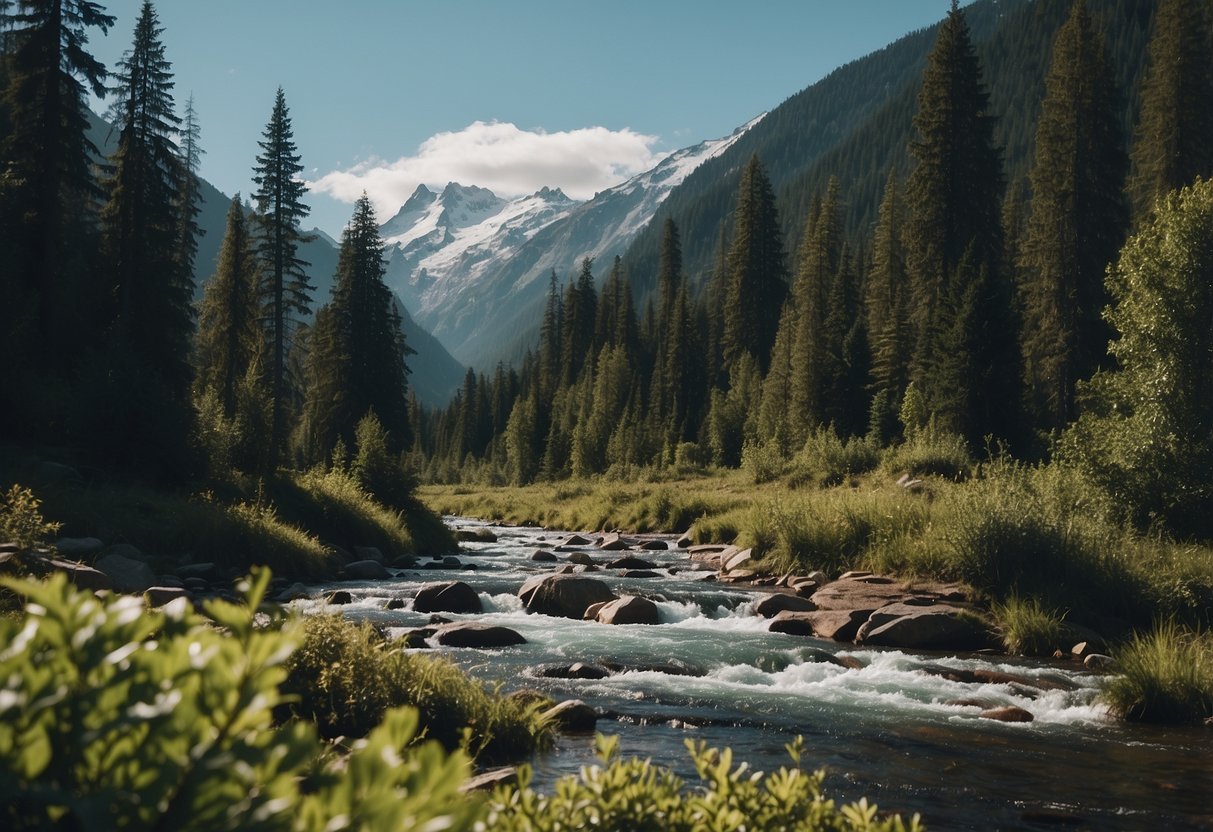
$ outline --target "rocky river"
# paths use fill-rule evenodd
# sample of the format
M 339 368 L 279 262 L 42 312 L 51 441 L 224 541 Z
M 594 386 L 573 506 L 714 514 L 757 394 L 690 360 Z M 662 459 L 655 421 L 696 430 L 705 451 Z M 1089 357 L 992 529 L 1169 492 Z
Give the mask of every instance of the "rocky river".
M 829 794 L 846 800 L 866 796 L 886 810 L 920 814 L 931 829 L 1213 829 L 1213 746 L 1210 728 L 1159 728 L 1126 724 L 1109 717 L 1097 697 L 1101 677 L 1078 662 L 1022 660 L 992 653 L 866 646 L 771 631 L 771 621 L 755 611 L 771 589 L 718 581 L 716 570 L 694 560 L 669 536 L 646 536 L 646 551 L 605 551 L 593 542 L 568 546 L 569 534 L 536 528 L 488 526 L 465 518 L 446 518 L 455 527 L 483 534 L 456 559 L 420 558 L 415 569 L 388 569 L 388 576 L 307 587 L 308 597 L 293 602 L 302 611 L 337 610 L 352 618 L 367 620 L 446 655 L 476 677 L 500 683 L 503 690 L 538 689 L 557 699 L 581 699 L 599 713 L 597 731 L 619 735 L 624 754 L 651 757 L 694 779 L 684 745 L 687 738 L 733 748 L 737 758 L 766 771 L 788 762 L 782 746 L 798 734 L 806 739 L 805 766 L 826 769 Z M 657 623 L 615 624 L 528 612 L 518 592 L 527 580 L 573 568 L 605 583 L 614 594 L 652 600 Z M 445 647 L 429 637 L 432 613 L 413 609 L 413 600 L 423 585 L 456 580 L 466 583 L 479 599 L 480 613 L 440 613 L 444 619 L 509 628 L 526 642 L 487 650 Z M 531 761 L 539 789 L 594 759 L 589 735 L 562 735 L 554 749 Z M 329 603 L 337 591 L 349 592 L 348 604 Z M 621 556 L 638 558 L 628 566 L 608 567 Z M 989 716 L 1001 712 L 1024 721 L 1004 722 Z

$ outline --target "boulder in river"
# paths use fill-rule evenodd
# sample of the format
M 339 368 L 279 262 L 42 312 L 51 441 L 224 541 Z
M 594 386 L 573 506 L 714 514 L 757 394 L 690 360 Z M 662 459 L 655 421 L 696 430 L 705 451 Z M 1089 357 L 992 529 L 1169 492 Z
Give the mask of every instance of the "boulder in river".
M 858 578 L 842 578 L 828 584 L 815 592 L 811 598 L 819 610 L 866 610 L 869 614 L 882 607 L 894 602 L 901 601 L 910 594 L 904 588 L 892 583 L 872 583 L 864 579 L 866 574 Z
M 651 570 L 657 568 L 655 563 L 645 559 L 633 556 L 625 556 L 614 560 L 608 563 L 607 567 L 613 569 L 646 569 Z
M 526 643 L 525 638 L 515 631 L 506 627 L 487 625 L 474 622 L 457 622 L 439 626 L 433 634 L 434 641 L 443 646 L 466 648 L 490 648 L 520 645 Z
M 986 646 L 990 639 L 987 625 L 972 613 L 961 608 L 943 604 L 926 606 L 896 602 L 876 610 L 860 628 L 854 640 L 860 644 L 915 649 L 974 649 Z
M 769 631 L 796 635 L 811 636 L 828 640 L 849 641 L 853 640 L 861 625 L 867 619 L 869 612 L 860 610 L 820 610 L 807 612 L 784 611 L 775 615 L 769 626 Z
M 350 592 L 346 590 L 339 590 L 332 593 L 327 599 L 327 603 L 333 605 L 347 605 L 353 602 L 352 596 Z
M 149 604 L 154 607 L 160 607 L 180 598 L 190 598 L 189 592 L 183 588 L 178 587 L 152 586 L 145 591 L 145 596 Z
M 1022 708 L 1015 706 L 1006 706 L 991 709 L 984 711 L 980 714 L 980 718 L 1005 722 L 1020 723 L 1032 722 L 1035 719 L 1032 713 Z
M 415 595 L 413 607 L 414 611 L 424 613 L 442 612 L 463 613 L 483 613 L 483 606 L 479 595 L 467 584 L 461 581 L 424 584 Z
M 604 679 L 611 675 L 611 671 L 603 665 L 580 662 L 576 662 L 570 665 L 554 665 L 540 668 L 536 674 L 544 678 L 594 680 Z
M 772 593 L 758 601 L 754 608 L 754 612 L 758 615 L 767 618 L 772 618 L 780 612 L 787 611 L 809 612 L 816 610 L 816 606 L 811 600 L 786 593 Z
M 565 546 L 588 546 L 593 544 L 593 541 L 579 534 L 572 534 L 560 545 Z
M 567 561 L 572 564 L 586 566 L 595 566 L 596 563 L 591 556 L 587 553 L 579 551 L 574 551 L 567 556 Z
M 678 538 L 674 545 L 679 549 L 686 549 L 694 545 L 693 537 L 689 531 Z
M 528 612 L 577 619 L 581 619 L 589 605 L 603 601 L 613 601 L 617 597 L 603 581 L 578 575 L 558 575 L 534 576 L 523 584 L 518 593 Z
M 732 571 L 740 569 L 750 569 L 753 565 L 754 558 L 752 549 L 747 548 L 734 551 L 730 553 L 721 555 L 720 568 L 724 571 Z
M 360 560 L 344 565 L 344 577 L 348 580 L 387 580 L 391 577 L 384 565 L 374 560 Z
M 622 537 L 616 533 L 610 533 L 603 538 L 598 544 L 599 548 L 608 551 L 620 551 L 628 549 L 635 545 L 636 542 Z
M 665 541 L 657 539 L 652 539 L 643 542 L 639 546 L 640 549 L 646 551 L 665 551 L 669 549 L 668 545 Z
M 558 558 L 555 554 L 549 551 L 540 549 L 533 552 L 530 558 L 532 561 L 539 562 L 557 562 Z
M 656 625 L 658 621 L 658 611 L 656 605 L 649 599 L 629 595 L 607 603 L 598 610 L 595 618 L 602 624 L 639 624 Z
M 115 591 L 130 593 L 142 593 L 155 584 L 155 575 L 150 566 L 138 558 L 140 553 L 132 546 L 112 546 L 109 551 L 96 562 L 96 568 L 110 577 Z
M 552 721 L 560 731 L 568 733 L 588 733 L 593 731 L 597 723 L 598 713 L 591 707 L 578 698 L 559 703 L 543 712 L 542 716 Z

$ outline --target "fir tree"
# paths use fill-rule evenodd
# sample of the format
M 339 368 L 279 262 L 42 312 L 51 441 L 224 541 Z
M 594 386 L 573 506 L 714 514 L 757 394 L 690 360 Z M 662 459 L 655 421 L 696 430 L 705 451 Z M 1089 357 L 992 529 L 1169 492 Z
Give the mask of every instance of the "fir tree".
M 173 112 L 171 65 L 165 57 L 158 18 L 151 3 L 145 1 L 136 24 L 132 48 L 119 63 L 113 115 L 119 130 L 117 149 L 111 161 L 113 172 L 106 184 L 110 196 L 102 214 L 105 250 L 112 279 L 116 332 L 140 361 L 153 370 L 179 400 L 185 401 L 192 377 L 188 359 L 192 329 L 193 279 L 180 268 L 180 226 L 178 222 L 182 173 L 172 136 L 180 122 Z
M 890 441 L 894 436 L 897 414 L 909 380 L 909 351 L 911 342 L 908 319 L 908 279 L 901 239 L 904 210 L 898 183 L 894 174 L 890 172 L 880 207 L 873 243 L 872 262 L 866 289 L 865 306 L 874 402 L 870 426 L 881 441 Z
M 178 267 L 182 276 L 193 281 L 198 247 L 198 237 L 205 233 L 196 220 L 201 212 L 201 188 L 198 172 L 203 151 L 200 146 L 201 129 L 198 120 L 192 93 L 187 101 L 181 125 L 178 152 L 178 181 L 177 219 L 178 223 L 177 242 Z
M 1209 5 L 1207 0 L 1160 0 L 1154 18 L 1153 31 L 1148 48 L 1149 59 L 1146 75 L 1141 87 L 1140 113 L 1132 150 L 1132 171 L 1129 184 L 1135 222 L 1138 226 L 1149 216 L 1155 201 L 1169 192 L 1191 184 L 1196 178 L 1213 176 L 1213 50 L 1210 39 Z
M 309 313 L 311 300 L 304 262 L 297 255 L 298 245 L 306 239 L 300 230 L 299 223 L 309 212 L 302 200 L 306 187 L 299 175 L 303 170 L 296 147 L 284 93 L 281 86 L 277 91 L 271 118 L 264 131 L 254 169 L 255 194 L 258 210 L 258 235 L 256 249 L 262 264 L 261 300 L 263 325 L 268 343 L 268 367 L 273 417 L 271 456 L 280 457 L 287 431 L 288 407 L 291 396 L 287 364 L 292 332 L 299 317 Z
M 1126 165 L 1110 68 L 1106 54 L 1083 0 L 1079 0 L 1057 35 L 1037 132 L 1031 179 L 1033 197 L 1020 259 L 1024 315 L 1024 360 L 1033 400 L 1042 428 L 1058 430 L 1075 417 L 1074 392 L 1077 381 L 1090 377 L 1103 362 L 1110 333 L 1100 317 L 1106 302 L 1103 275 L 1120 246 L 1127 220 L 1122 191 Z
M 795 330 L 791 340 L 790 391 L 790 410 L 796 417 L 788 422 L 792 433 L 790 438 L 795 445 L 801 443 L 809 431 L 826 421 L 825 365 L 828 347 L 825 335 L 828 296 L 839 272 L 843 247 L 842 238 L 840 190 L 837 179 L 831 178 L 825 197 L 811 213 L 799 253 L 797 275 L 792 294 L 795 311 L 794 320 Z
M 742 173 L 734 222 L 734 232 L 727 259 L 727 284 L 724 296 L 722 351 L 726 366 L 731 367 L 746 353 L 752 355 L 761 373 L 767 369 L 783 303 L 787 293 L 787 274 L 778 214 L 771 185 L 757 156 L 752 156 Z
M 369 198 L 364 194 L 356 203 L 353 217 L 344 231 L 331 299 L 323 319 L 318 315 L 311 353 L 313 357 L 306 418 L 311 454 L 327 455 L 338 437 L 352 447 L 357 423 L 372 412 L 387 433 L 390 450 L 397 454 L 411 446 L 412 441 L 407 402 L 407 349 L 392 294 L 383 281 L 386 269 L 378 226 Z M 470 405 L 475 406 L 474 374 Z M 468 432 L 475 437 L 474 420 Z
M 550 275 L 548 296 L 540 331 L 538 370 L 539 378 L 538 383 L 539 391 L 544 400 L 549 400 L 554 394 L 562 376 L 560 365 L 561 350 L 562 308 L 556 272 L 552 270 Z
M 224 235 L 215 273 L 206 284 L 199 313 L 199 322 L 195 348 L 196 388 L 199 396 L 212 392 L 219 398 L 225 417 L 232 418 L 236 412 L 238 386 L 258 362 L 262 351 L 262 344 L 257 297 L 257 268 L 243 208 L 238 193 L 229 204 Z
M 979 441 L 986 433 L 1006 437 L 1018 431 L 1019 366 L 1011 287 L 1001 268 L 1002 247 L 1000 213 L 1003 185 L 1000 154 L 993 141 L 993 119 L 988 113 L 988 96 L 964 15 L 955 1 L 942 26 L 924 72 L 914 124 L 918 135 L 909 148 L 916 163 L 907 182 L 906 263 L 911 282 L 911 323 L 913 335 L 911 378 L 917 382 L 930 410 L 949 423 L 966 425 L 969 439 Z M 980 353 L 962 357 L 949 354 L 943 344 L 967 326 L 955 320 L 970 292 L 957 282 L 985 275 L 982 298 L 973 298 L 971 308 L 990 317 L 972 323 L 981 337 L 973 345 Z M 948 389 L 948 366 L 958 361 L 980 369 L 970 382 L 979 385 L 967 397 Z M 963 402 L 968 412 L 952 412 L 958 402 Z M 963 258 L 969 262 L 963 271 L 959 268 Z
M 3 90 L 6 128 L 0 135 L 0 288 L 7 302 L 7 338 L 14 347 L 29 340 L 41 340 L 50 353 L 61 334 L 54 331 L 52 322 L 63 319 L 64 302 L 71 297 L 67 259 L 79 249 L 91 223 L 90 209 L 100 194 L 90 168 L 99 152 L 87 137 L 87 93 L 104 98 L 106 70 L 87 50 L 89 29 L 107 32 L 114 20 L 100 4 L 86 0 L 19 0 L 6 22 L 4 64 L 7 81 Z

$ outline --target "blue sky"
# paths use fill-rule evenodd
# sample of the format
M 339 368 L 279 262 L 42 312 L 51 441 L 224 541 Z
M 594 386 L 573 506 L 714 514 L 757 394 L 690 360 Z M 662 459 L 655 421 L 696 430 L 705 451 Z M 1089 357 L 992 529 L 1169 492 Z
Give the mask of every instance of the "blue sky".
M 750 3 L 670 0 L 433 0 L 429 2 L 353 0 L 162 0 L 157 4 L 168 58 L 173 64 L 179 106 L 192 91 L 202 130 L 202 175 L 226 193 L 251 190 L 250 171 L 277 86 L 283 85 L 308 181 L 314 182 L 309 222 L 337 237 L 358 195 L 365 188 L 385 221 L 420 182 L 437 188 L 451 180 L 488 187 L 507 197 L 553 185 L 580 199 L 652 166 L 665 152 L 725 134 L 840 66 L 944 16 L 947 0 L 769 0 Z M 141 0 L 101 0 L 117 21 L 107 36 L 91 35 L 92 52 L 111 68 L 128 47 Z

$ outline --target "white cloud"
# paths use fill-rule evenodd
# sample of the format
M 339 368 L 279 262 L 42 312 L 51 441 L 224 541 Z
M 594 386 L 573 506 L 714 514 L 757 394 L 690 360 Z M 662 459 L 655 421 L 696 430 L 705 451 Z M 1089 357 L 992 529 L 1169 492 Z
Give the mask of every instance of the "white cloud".
M 624 129 L 615 131 L 599 126 L 553 133 L 523 130 L 511 123 L 477 121 L 460 131 L 438 133 L 422 143 L 415 154 L 390 161 L 371 159 L 344 170 L 330 172 L 309 183 L 310 188 L 351 204 L 366 190 L 382 220 L 392 215 L 421 183 L 436 190 L 451 181 L 488 188 L 501 197 L 510 197 L 534 192 L 544 186 L 559 187 L 573 198 L 584 199 L 654 166 L 662 156 L 652 151 L 659 138 Z

